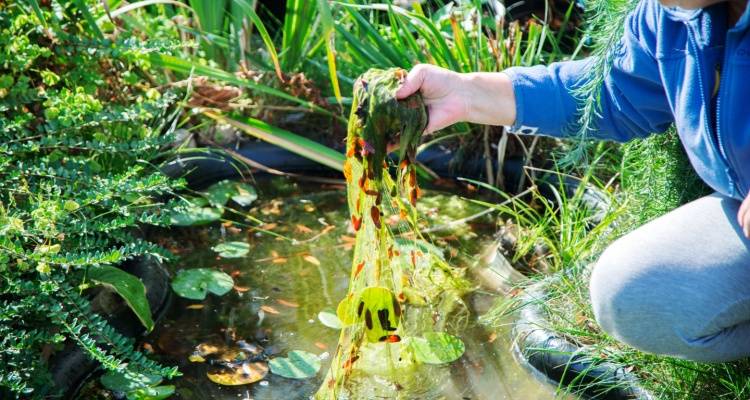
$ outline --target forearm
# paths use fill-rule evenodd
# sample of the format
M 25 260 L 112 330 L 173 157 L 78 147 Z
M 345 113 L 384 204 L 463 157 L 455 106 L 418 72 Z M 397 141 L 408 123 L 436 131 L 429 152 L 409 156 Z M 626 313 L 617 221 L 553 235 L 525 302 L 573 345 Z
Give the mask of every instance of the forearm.
M 466 101 L 465 115 L 464 120 L 468 122 L 486 125 L 513 125 L 516 118 L 516 106 L 513 86 L 509 76 L 502 72 L 496 73 L 480 72 L 478 73 L 469 73 L 461 75 L 466 92 L 463 97 Z

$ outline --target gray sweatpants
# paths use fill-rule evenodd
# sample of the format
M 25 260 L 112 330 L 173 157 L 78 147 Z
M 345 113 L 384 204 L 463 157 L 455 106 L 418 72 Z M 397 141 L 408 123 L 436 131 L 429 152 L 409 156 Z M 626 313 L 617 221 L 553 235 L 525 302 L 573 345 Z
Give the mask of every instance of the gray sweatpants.
M 590 294 L 595 316 L 602 329 L 621 341 L 643 351 L 699 361 L 716 362 L 733 360 L 750 355 L 750 241 L 744 237 L 736 219 L 740 202 L 717 194 L 713 194 L 687 204 L 637 229 L 614 242 L 602 255 L 593 270 L 590 285 Z

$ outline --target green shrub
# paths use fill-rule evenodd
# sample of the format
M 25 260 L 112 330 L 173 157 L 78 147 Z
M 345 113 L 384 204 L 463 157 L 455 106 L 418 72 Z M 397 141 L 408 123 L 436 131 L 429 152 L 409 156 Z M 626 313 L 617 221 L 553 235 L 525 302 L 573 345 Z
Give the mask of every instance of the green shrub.
M 121 371 L 128 370 L 171 377 L 178 371 L 158 365 L 133 349 L 133 342 L 114 331 L 103 318 L 92 312 L 87 299 L 87 289 L 95 285 L 87 277 L 93 270 L 139 256 L 165 257 L 167 252 L 133 234 L 139 224 L 167 225 L 169 219 L 165 212 L 171 206 L 160 201 L 180 183 L 168 180 L 153 164 L 168 139 L 165 113 L 175 96 L 156 91 L 157 79 L 149 73 L 148 52 L 169 50 L 163 43 L 145 42 L 109 22 L 99 0 L 53 1 L 30 0 L 0 4 L 0 397 L 38 398 L 55 393 L 47 369 L 48 353 L 68 342 L 76 343 L 108 370 Z

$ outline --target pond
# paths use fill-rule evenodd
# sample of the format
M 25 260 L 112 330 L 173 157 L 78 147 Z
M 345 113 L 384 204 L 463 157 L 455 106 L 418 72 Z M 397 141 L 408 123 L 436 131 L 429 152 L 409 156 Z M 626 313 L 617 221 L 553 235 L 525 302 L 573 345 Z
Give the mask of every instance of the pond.
M 205 228 L 176 229 L 168 246 L 179 255 L 179 261 L 172 265 L 173 272 L 194 268 L 218 268 L 234 278 L 234 289 L 222 297 L 209 294 L 203 302 L 176 297 L 161 324 L 146 339 L 144 348 L 162 362 L 178 366 L 183 375 L 169 383 L 176 385 L 176 399 L 306 399 L 313 395 L 321 384 L 337 344 L 339 331 L 323 324 L 319 318 L 321 312 L 336 313 L 336 306 L 346 293 L 350 274 L 354 233 L 349 226 L 345 192 L 336 190 L 283 197 L 258 202 L 249 212 L 265 222 L 264 228 L 276 235 L 233 224 L 212 225 Z M 517 362 L 512 353 L 509 331 L 489 332 L 476 321 L 477 315 L 488 308 L 499 295 L 478 286 L 466 299 L 472 310 L 470 320 L 462 335 L 467 350 L 461 358 L 450 364 L 429 366 L 427 391 L 419 393 L 418 397 L 428 399 L 549 399 L 554 397 L 555 388 L 540 382 Z M 418 204 L 424 226 L 433 243 L 445 251 L 445 257 L 453 265 L 469 269 L 482 268 L 480 254 L 493 249 L 496 220 L 488 215 L 482 215 L 483 208 L 453 195 L 428 191 Z M 300 380 L 289 379 L 269 373 L 262 381 L 246 385 L 223 386 L 210 381 L 206 375 L 217 369 L 216 362 L 195 356 L 208 348 L 231 355 L 239 351 L 264 357 L 282 356 L 295 349 L 318 354 L 323 366 L 314 378 Z M 226 241 L 245 241 L 250 244 L 250 252 L 243 258 L 221 258 L 211 247 Z M 372 394 L 374 398 L 394 398 L 375 390 Z M 394 397 L 414 398 L 415 394 L 406 391 Z

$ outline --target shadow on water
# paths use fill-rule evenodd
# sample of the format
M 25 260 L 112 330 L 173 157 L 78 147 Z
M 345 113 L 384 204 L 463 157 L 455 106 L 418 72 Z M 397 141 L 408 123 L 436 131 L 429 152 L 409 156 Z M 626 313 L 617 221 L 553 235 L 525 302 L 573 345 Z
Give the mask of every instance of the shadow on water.
M 184 376 L 171 381 L 177 387 L 175 399 L 305 399 L 314 394 L 322 380 L 336 346 L 339 332 L 322 324 L 317 317 L 320 311 L 335 312 L 339 300 L 346 294 L 350 271 L 354 236 L 347 224 L 348 212 L 343 192 L 333 191 L 261 202 L 249 212 L 267 223 L 266 228 L 297 241 L 291 242 L 265 233 L 223 226 L 177 231 L 172 239 L 180 259 L 170 267 L 175 271 L 185 268 L 209 267 L 222 269 L 235 278 L 234 290 L 222 297 L 210 295 L 202 302 L 176 298 L 162 324 L 146 340 L 146 347 L 153 349 L 155 357 L 179 367 Z M 493 302 L 497 295 L 480 289 L 472 293 L 468 299 L 476 311 L 462 336 L 467 352 L 456 362 L 443 366 L 434 366 L 428 375 L 434 381 L 433 390 L 424 398 L 467 399 L 509 399 L 530 400 L 555 398 L 554 388 L 536 380 L 532 374 L 519 365 L 512 355 L 509 330 L 491 334 L 475 322 L 476 314 Z M 304 350 L 320 355 L 324 364 L 315 379 L 293 380 L 269 374 L 259 383 L 237 386 L 221 386 L 207 380 L 208 363 L 189 362 L 189 358 L 199 344 L 234 346 L 241 341 L 263 348 L 267 356 L 283 355 L 292 350 Z M 493 243 L 494 219 L 486 215 L 431 234 L 433 243 L 444 249 L 446 258 L 454 265 L 470 268 L 476 265 L 480 254 Z M 482 209 L 455 196 L 432 193 L 419 200 L 425 227 L 437 227 L 479 213 Z M 245 258 L 221 259 L 210 248 L 217 243 L 231 240 L 249 241 L 252 250 Z

